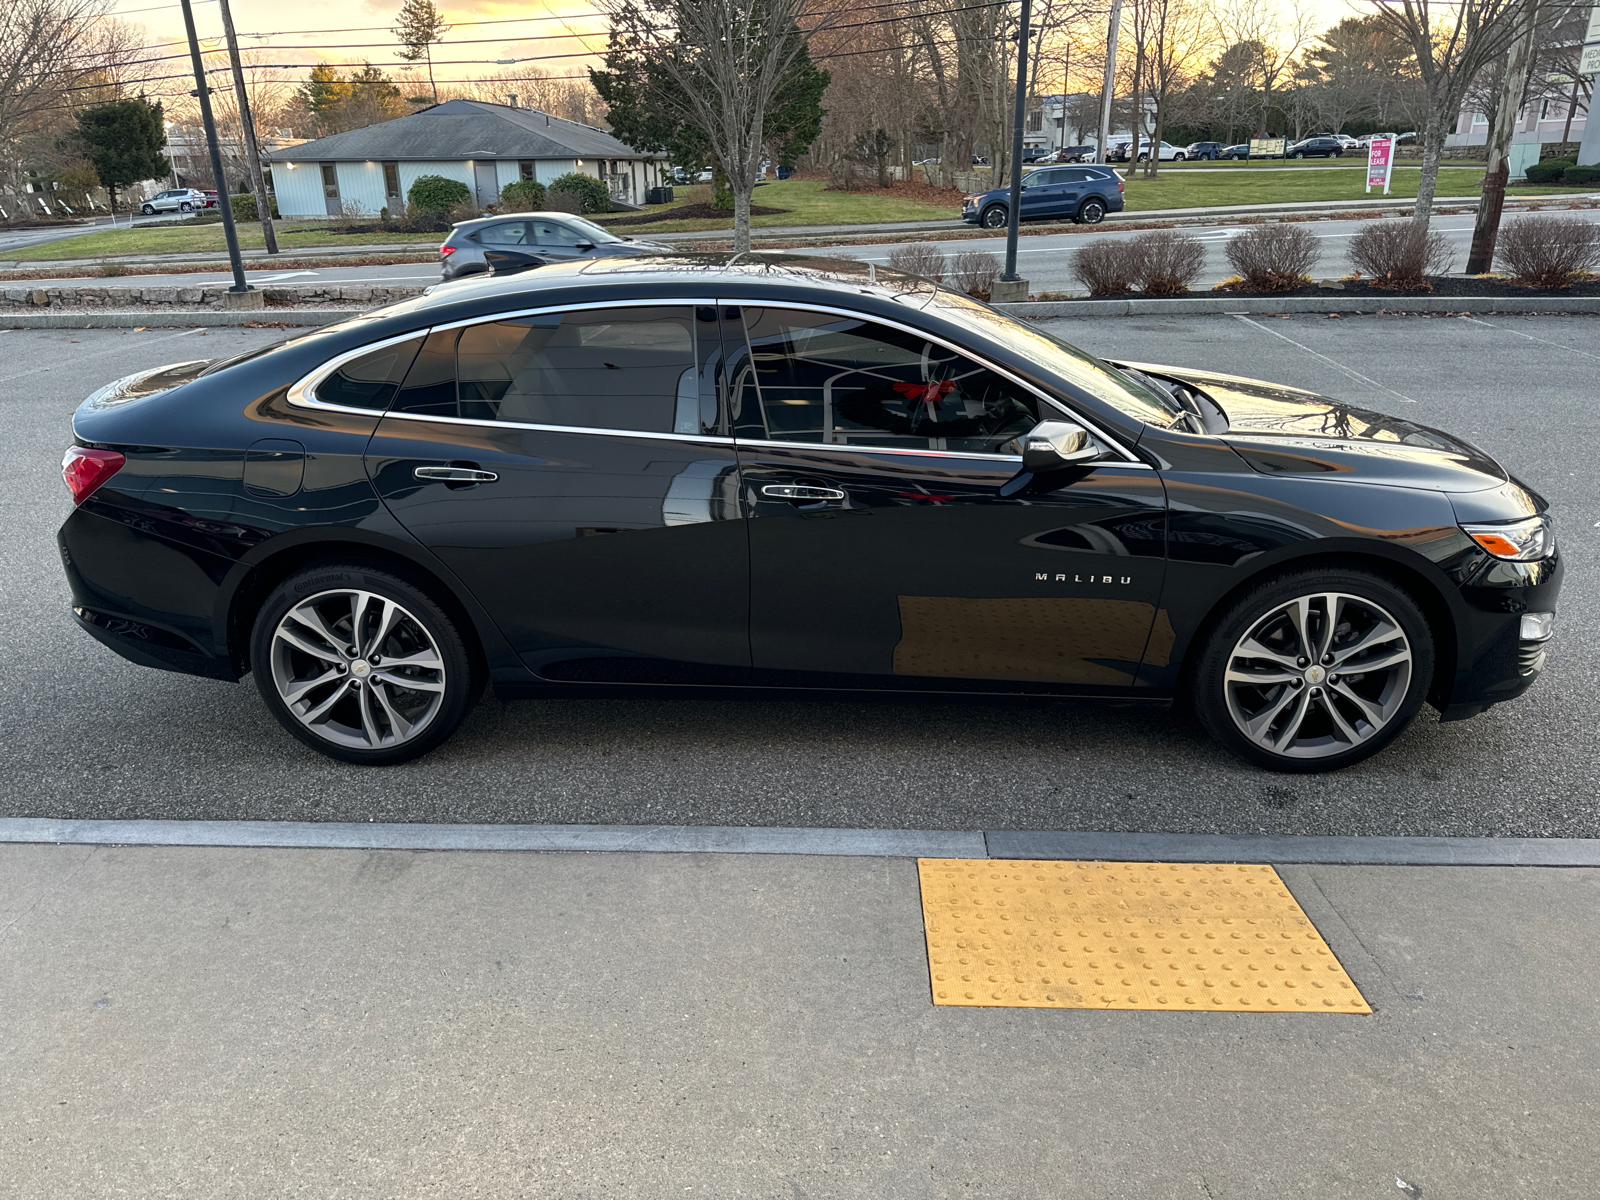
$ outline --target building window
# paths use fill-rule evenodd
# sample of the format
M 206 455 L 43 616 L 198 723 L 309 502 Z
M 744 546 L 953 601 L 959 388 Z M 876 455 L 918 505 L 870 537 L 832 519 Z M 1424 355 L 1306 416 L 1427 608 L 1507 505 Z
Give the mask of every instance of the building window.
M 397 198 L 402 196 L 398 173 L 398 163 L 386 162 L 383 166 L 386 198 Z
M 321 163 L 320 168 L 325 198 L 337 200 L 340 196 L 335 163 Z
M 535 162 L 527 160 L 523 160 L 518 163 L 520 178 L 524 180 L 533 180 L 536 178 L 535 169 Z
M 1487 118 L 1485 114 L 1481 112 L 1474 112 L 1472 122 L 1475 125 L 1480 125 L 1487 124 Z

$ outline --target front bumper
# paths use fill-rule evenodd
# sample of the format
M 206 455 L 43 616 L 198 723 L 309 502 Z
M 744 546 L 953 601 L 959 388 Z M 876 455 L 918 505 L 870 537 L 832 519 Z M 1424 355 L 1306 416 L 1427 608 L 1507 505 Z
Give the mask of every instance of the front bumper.
M 1554 638 L 1524 638 L 1522 616 L 1529 613 L 1556 613 L 1565 568 L 1558 553 L 1547 559 L 1530 563 L 1510 562 L 1488 558 L 1462 584 L 1460 590 L 1467 612 L 1457 624 L 1457 668 L 1449 695 L 1432 697 L 1446 721 L 1472 717 L 1495 704 L 1517 698 L 1531 688 L 1545 668 Z

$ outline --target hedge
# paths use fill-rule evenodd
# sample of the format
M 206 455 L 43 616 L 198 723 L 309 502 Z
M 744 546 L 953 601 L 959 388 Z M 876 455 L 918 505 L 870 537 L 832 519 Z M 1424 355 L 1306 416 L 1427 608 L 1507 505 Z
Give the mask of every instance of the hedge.
M 501 207 L 507 212 L 534 211 L 541 209 L 545 204 L 546 190 L 543 184 L 531 179 L 519 179 L 503 187 L 500 194 Z
M 408 204 L 417 209 L 427 211 L 445 211 L 471 198 L 470 189 L 461 181 L 435 175 L 424 175 L 417 178 L 407 191 Z
M 609 191 L 604 182 L 594 177 L 574 172 L 560 176 L 547 185 L 550 192 L 565 192 L 580 199 L 582 213 L 597 213 L 611 211 Z
M 1581 185 L 1600 183 L 1600 165 L 1595 166 L 1570 166 L 1565 169 L 1561 180 L 1564 184 Z
M 1541 184 L 1557 183 L 1562 177 L 1565 170 L 1576 166 L 1576 160 L 1571 158 L 1551 158 L 1526 167 L 1526 177 L 1530 183 Z
M 260 219 L 255 196 L 249 192 L 230 196 L 230 203 L 235 221 L 244 222 L 254 222 Z M 280 219 L 276 197 L 270 197 L 269 202 L 272 219 Z

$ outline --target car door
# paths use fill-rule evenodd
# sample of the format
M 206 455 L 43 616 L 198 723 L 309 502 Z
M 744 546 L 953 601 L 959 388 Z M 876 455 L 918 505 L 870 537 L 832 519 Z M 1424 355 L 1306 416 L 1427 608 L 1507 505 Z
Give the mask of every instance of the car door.
M 528 667 L 547 679 L 571 681 L 740 682 L 748 675 L 748 547 L 738 502 L 736 454 L 720 418 L 714 380 L 720 352 L 715 307 L 653 302 L 505 316 L 431 331 L 368 450 L 369 474 L 395 517 L 442 561 L 481 602 Z
M 1021 193 L 1021 215 L 1023 219 L 1039 218 L 1056 214 L 1061 210 L 1060 171 L 1053 169 L 1040 169 L 1025 175 L 1025 185 Z
M 1027 386 L 912 328 L 824 309 L 741 306 L 724 322 L 730 399 L 751 541 L 751 658 L 756 681 L 818 686 L 1110 694 L 1133 687 L 1148 644 L 1170 645 L 1171 629 L 1155 617 L 1164 573 L 1165 502 L 1158 474 L 1142 464 L 1108 460 L 1057 474 L 1035 490 L 1018 490 L 1019 439 L 1043 417 L 1065 416 Z
M 528 235 L 527 242 L 538 247 L 539 257 L 551 261 L 565 261 L 586 256 L 588 251 L 579 248 L 580 243 L 592 247 L 587 237 L 571 227 L 559 221 L 542 219 L 534 219 L 527 222 Z

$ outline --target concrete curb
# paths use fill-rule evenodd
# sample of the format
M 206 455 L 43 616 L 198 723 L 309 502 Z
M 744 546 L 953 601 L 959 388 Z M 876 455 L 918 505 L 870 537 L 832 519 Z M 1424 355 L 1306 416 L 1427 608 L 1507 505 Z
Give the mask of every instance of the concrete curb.
M 1092 300 L 1019 302 L 995 306 L 1002 311 L 1022 318 L 1217 315 L 1235 314 L 1352 313 L 1600 313 L 1600 297 L 1567 297 L 1533 296 L 1523 299 L 1504 297 L 1459 297 L 1397 295 L 1391 299 L 1368 296 L 1350 297 L 1331 290 L 1326 296 L 1287 297 L 1255 296 L 1200 296 L 1165 299 L 1115 298 Z
M 273 308 L 240 311 L 210 310 L 183 311 L 164 308 L 152 308 L 134 311 L 52 312 L 9 312 L 0 308 L 0 329 L 98 329 L 111 328 L 220 327 L 262 325 L 321 326 L 360 315 L 361 309 L 307 309 Z
M 1351 837 L 1157 834 L 1041 831 L 952 831 L 769 827 L 440 824 L 129 820 L 125 821 L 0 818 L 0 843 L 529 852 L 639 852 L 777 854 L 886 857 L 931 857 L 1113 861 L 1294 863 L 1354 865 L 1600 867 L 1600 839 L 1546 838 Z

